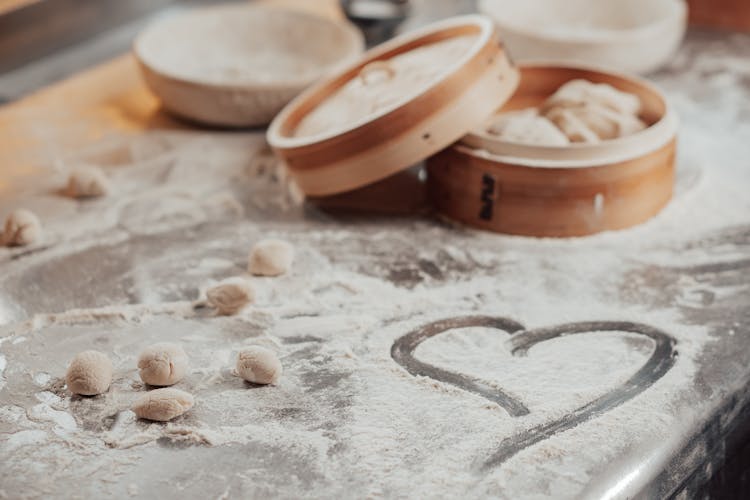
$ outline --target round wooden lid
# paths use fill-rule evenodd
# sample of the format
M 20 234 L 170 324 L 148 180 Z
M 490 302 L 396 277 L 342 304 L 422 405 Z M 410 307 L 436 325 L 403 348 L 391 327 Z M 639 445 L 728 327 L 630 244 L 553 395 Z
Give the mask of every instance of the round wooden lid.
M 367 52 L 360 61 L 324 79 L 301 94 L 281 111 L 268 129 L 268 141 L 285 163 L 300 188 L 309 196 L 326 196 L 351 190 L 376 182 L 425 159 L 455 142 L 483 122 L 513 94 L 519 82 L 519 74 L 507 56 L 491 19 L 474 15 L 452 18 L 396 38 Z

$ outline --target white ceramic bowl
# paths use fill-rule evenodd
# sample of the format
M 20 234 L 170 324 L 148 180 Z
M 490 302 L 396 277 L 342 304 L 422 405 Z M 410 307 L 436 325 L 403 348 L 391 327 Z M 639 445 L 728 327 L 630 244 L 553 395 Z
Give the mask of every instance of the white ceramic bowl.
M 285 104 L 326 72 L 357 58 L 364 50 L 363 36 L 349 23 L 333 21 L 313 15 L 240 3 L 192 9 L 164 19 L 147 28 L 134 42 L 134 51 L 147 84 L 160 99 L 167 110 L 179 116 L 203 123 L 222 126 L 254 126 L 268 124 Z
M 541 60 L 562 63 L 581 63 L 631 73 L 647 73 L 657 69 L 667 62 L 681 44 L 687 25 L 687 4 L 682 0 L 479 0 L 479 11 L 493 18 L 499 28 L 501 36 L 513 58 L 519 61 Z

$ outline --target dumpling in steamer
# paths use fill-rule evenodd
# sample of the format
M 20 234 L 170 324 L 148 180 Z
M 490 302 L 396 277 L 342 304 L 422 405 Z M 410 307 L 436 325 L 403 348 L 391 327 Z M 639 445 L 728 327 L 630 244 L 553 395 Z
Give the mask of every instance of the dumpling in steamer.
M 646 128 L 645 124 L 637 117 L 641 105 L 638 97 L 618 90 L 608 84 L 596 84 L 583 80 L 573 80 L 559 88 L 557 92 L 547 99 L 542 107 L 542 113 L 563 131 L 572 142 L 593 143 L 630 135 Z
M 566 138 L 575 143 L 596 143 L 600 142 L 600 138 L 594 130 L 571 109 L 559 107 L 550 109 L 547 113 L 546 117 L 563 132 Z
M 573 108 L 555 107 L 548 110 L 545 115 L 550 121 L 559 127 L 572 142 L 596 143 L 600 140 L 614 139 L 633 134 L 646 128 L 645 124 L 638 118 L 632 115 L 618 113 L 608 108 L 594 104 Z
M 550 97 L 546 100 L 542 108 L 542 115 L 551 108 L 558 107 L 568 108 L 589 105 L 599 105 L 619 113 L 637 116 L 641 108 L 641 103 L 638 96 L 621 91 L 608 84 L 598 84 L 582 79 L 574 79 L 563 85 Z
M 592 116 L 589 123 L 601 139 L 607 139 L 621 137 L 634 134 L 646 128 L 646 124 L 634 114 L 619 113 L 605 107 L 593 105 L 586 108 Z
M 538 145 L 553 146 L 565 146 L 571 141 L 548 119 L 539 115 L 537 110 L 532 108 L 523 110 L 503 113 L 497 115 L 491 125 L 487 128 L 487 132 L 509 142 Z

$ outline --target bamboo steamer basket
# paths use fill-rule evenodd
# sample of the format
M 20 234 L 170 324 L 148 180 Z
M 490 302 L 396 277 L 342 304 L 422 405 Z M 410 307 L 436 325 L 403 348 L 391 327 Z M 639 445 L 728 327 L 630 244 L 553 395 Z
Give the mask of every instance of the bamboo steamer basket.
M 334 195 L 355 192 L 427 159 L 427 194 L 434 208 L 444 217 L 479 228 L 518 235 L 567 237 L 625 228 L 643 222 L 659 212 L 670 200 L 673 188 L 677 119 L 660 92 L 644 80 L 599 69 L 566 65 L 530 64 L 517 68 L 509 58 L 490 19 L 484 16 L 464 16 L 444 21 L 394 39 L 367 52 L 362 59 L 303 92 L 274 119 L 268 131 L 268 140 L 302 191 L 317 203 Z M 608 84 L 639 97 L 642 104 L 640 116 L 648 128 L 633 135 L 597 143 L 548 147 L 505 142 L 483 131 L 496 113 L 539 105 L 565 83 L 578 78 Z M 392 84 L 409 81 L 411 67 L 402 64 L 406 57 L 467 36 L 471 43 L 464 51 L 439 59 L 409 59 L 411 64 L 443 68 L 414 88 L 405 89 L 396 101 L 370 110 L 368 101 L 345 100 L 347 90 L 366 89 L 373 75 Z M 323 109 L 345 111 L 341 116 L 334 114 L 311 129 L 307 124 Z
M 483 16 L 474 15 L 452 18 L 398 37 L 367 52 L 361 60 L 312 86 L 287 105 L 273 121 L 267 133 L 268 142 L 282 159 L 297 184 L 308 197 L 328 196 L 353 190 L 371 184 L 408 168 L 454 143 L 487 118 L 508 99 L 518 85 L 518 72 L 509 60 L 491 20 Z M 397 101 L 368 111 L 370 103 L 347 101 L 340 96 L 349 88 L 366 87 L 375 77 L 388 79 L 391 84 L 412 84 Z M 397 60 L 459 39 L 467 44 L 466 50 L 439 59 L 440 70 L 427 80 L 413 84 L 414 73 L 434 70 L 435 58 L 412 72 L 403 71 Z M 305 125 L 324 105 L 334 109 L 338 106 L 349 114 L 322 129 L 303 133 Z M 417 66 L 425 59 L 415 58 Z
M 545 65 L 522 65 L 520 85 L 514 95 L 499 111 L 507 111 L 539 105 L 567 81 L 580 78 L 597 83 L 605 83 L 638 96 L 642 103 L 641 118 L 648 125 L 646 129 L 633 135 L 594 144 L 576 144 L 554 147 L 518 144 L 499 140 L 479 127 L 455 145 L 430 158 L 427 163 L 428 176 L 427 185 L 428 195 L 439 213 L 450 219 L 492 231 L 521 235 L 553 237 L 581 236 L 607 230 L 622 229 L 644 222 L 660 211 L 671 199 L 673 187 L 677 122 L 675 115 L 659 91 L 644 80 L 589 68 Z

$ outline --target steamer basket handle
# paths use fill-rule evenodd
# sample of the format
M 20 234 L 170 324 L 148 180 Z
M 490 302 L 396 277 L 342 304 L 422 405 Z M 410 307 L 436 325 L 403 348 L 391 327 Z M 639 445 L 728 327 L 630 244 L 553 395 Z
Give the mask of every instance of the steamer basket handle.
M 365 65 L 359 72 L 358 76 L 364 85 L 368 85 L 372 82 L 368 77 L 376 73 L 385 73 L 388 79 L 392 79 L 396 74 L 395 70 L 390 62 L 386 60 L 376 60 Z

